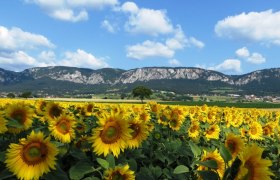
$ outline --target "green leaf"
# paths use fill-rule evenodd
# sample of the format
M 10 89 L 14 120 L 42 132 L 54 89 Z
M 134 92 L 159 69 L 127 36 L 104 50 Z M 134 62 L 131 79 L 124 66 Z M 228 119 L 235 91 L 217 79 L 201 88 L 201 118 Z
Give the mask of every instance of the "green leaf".
M 227 148 L 226 148 L 224 144 L 222 144 L 221 143 L 220 148 L 219 150 L 222 157 L 227 164 L 232 158 L 231 154 Z
M 180 174 L 184 173 L 189 172 L 189 168 L 183 165 L 180 165 L 176 167 L 173 172 L 175 174 Z
M 97 177 L 87 177 L 82 180 L 101 180 Z
M 109 164 L 106 160 L 99 158 L 96 159 L 97 161 L 103 168 L 108 169 L 109 168 Z
M 209 168 L 216 169 L 218 168 L 218 165 L 216 161 L 214 160 L 208 160 L 204 161 L 198 161 L 195 163 Z
M 4 170 L 0 172 L 0 179 L 3 180 L 8 179 L 12 179 L 13 175 L 14 176 L 8 169 L 4 169 Z
M 159 178 L 162 174 L 162 169 L 158 166 L 154 167 L 150 166 L 149 168 L 151 172 L 154 177 L 154 179 L 159 179 Z
M 21 123 L 16 120 L 11 118 L 7 118 L 8 120 L 8 121 L 7 125 L 12 127 L 19 128 L 23 128 L 24 127 Z
M 76 158 L 80 160 L 85 159 L 87 158 L 86 154 L 80 150 L 75 148 L 73 148 L 70 152 L 71 155 Z
M 196 172 L 200 175 L 203 180 L 219 180 L 219 178 L 218 174 L 213 171 L 198 171 Z
M 96 171 L 95 170 L 89 163 L 84 161 L 80 161 L 70 168 L 69 173 L 70 178 L 74 180 L 78 180 L 82 179 L 86 174 Z
M 66 173 L 58 166 L 56 166 L 56 170 L 52 170 L 52 171 L 42 176 L 42 179 L 46 179 L 57 180 L 69 180 L 69 179 Z
M 196 157 L 200 156 L 201 152 L 201 149 L 195 144 L 191 141 L 189 141 L 189 145 L 191 148 L 191 150 L 195 157 Z
M 115 166 L 115 160 L 113 155 L 112 154 L 108 154 L 106 158 L 106 160 L 109 164 L 110 169 L 111 168 L 114 168 Z
M 5 152 L 0 152 L 0 162 L 4 162 L 5 160 Z
M 128 162 L 130 169 L 136 172 L 137 170 L 137 163 L 135 159 L 129 159 Z

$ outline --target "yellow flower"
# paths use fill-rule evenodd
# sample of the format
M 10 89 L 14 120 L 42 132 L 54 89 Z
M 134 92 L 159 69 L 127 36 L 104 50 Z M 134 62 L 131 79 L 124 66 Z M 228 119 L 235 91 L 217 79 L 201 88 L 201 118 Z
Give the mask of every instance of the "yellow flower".
M 109 169 L 104 172 L 104 179 L 107 180 L 135 180 L 135 178 L 134 171 L 133 171 L 129 169 L 129 165 L 126 165 L 122 166 L 118 166 L 112 169 L 112 168 Z
M 123 114 L 115 113 L 112 113 L 108 114 L 104 114 L 99 120 L 99 127 L 96 128 L 92 130 L 93 136 L 91 140 L 93 143 L 92 147 L 94 148 L 94 152 L 95 152 L 99 155 L 104 154 L 104 156 L 111 152 L 112 152 L 117 158 L 120 153 L 121 149 L 123 152 L 124 150 L 127 146 L 127 141 L 132 138 L 131 137 L 131 131 L 128 124 L 127 120 L 123 117 Z
M 256 140 L 262 140 L 263 138 L 262 139 L 263 132 L 261 124 L 258 123 L 258 122 L 255 122 L 251 123 L 248 133 L 250 138 Z
M 70 143 L 75 137 L 75 133 L 74 129 L 76 126 L 76 121 L 71 116 L 63 114 L 64 115 L 62 115 L 50 122 L 49 129 L 51 132 L 52 136 L 56 137 L 54 138 L 64 143 Z
M 9 127 L 8 125 L 8 131 L 16 134 L 28 129 L 32 126 L 32 120 L 33 112 L 31 108 L 27 105 L 22 102 L 18 103 L 14 103 L 7 106 L 6 113 L 5 117 L 9 120 L 8 121 L 12 120 L 16 120 L 22 127 L 17 128 L 15 127 Z
M 205 135 L 207 139 L 207 140 L 212 139 L 219 139 L 219 136 L 220 130 L 219 126 L 215 124 L 216 125 L 211 125 L 206 131 Z
M 47 103 L 46 101 L 41 99 L 42 100 L 38 100 L 36 103 L 36 106 L 35 106 L 37 114 L 40 115 L 44 115 L 46 109 Z
M 239 169 L 236 180 L 237 179 L 241 179 L 260 180 L 271 180 L 270 176 L 274 176 L 273 175 L 269 168 L 272 164 L 271 160 L 263 159 L 262 160 L 262 155 L 263 149 L 259 147 L 255 144 L 252 145 L 246 148 L 243 154 L 241 154 L 240 159 L 242 163 Z
M 218 166 L 215 170 L 217 171 L 220 177 L 221 178 L 222 178 L 225 170 L 225 167 L 224 162 L 220 154 L 219 155 L 217 148 L 216 150 L 212 152 L 208 152 L 204 151 L 201 161 L 204 162 L 202 161 L 212 160 L 216 161 Z M 209 170 L 211 169 L 207 169 L 209 168 L 201 165 L 200 165 L 197 170 Z
M 188 130 L 188 133 L 189 137 L 190 137 L 194 139 L 198 139 L 199 137 L 200 131 L 200 127 L 199 122 L 195 121 L 193 121 L 190 126 Z
M 28 180 L 33 179 L 39 179 L 44 173 L 48 173 L 51 169 L 55 169 L 56 161 L 56 156 L 58 152 L 57 148 L 50 142 L 49 138 L 44 139 L 44 136 L 42 132 L 35 133 L 33 130 L 30 135 L 25 139 L 21 139 L 20 144 L 10 144 L 9 148 L 7 151 L 5 163 L 7 168 L 16 175 L 18 179 Z
M 4 133 L 8 130 L 6 126 L 7 121 L 1 116 L 0 117 L 0 134 Z
M 59 117 L 63 112 L 62 107 L 60 107 L 58 103 L 50 102 L 49 102 L 46 107 L 46 116 L 47 120 L 51 121 L 54 120 L 54 119 Z
M 226 148 L 227 147 L 231 154 L 233 158 L 234 159 L 239 153 L 243 151 L 244 146 L 244 142 L 241 138 L 240 136 L 235 135 L 231 133 L 226 137 L 225 144 Z
M 147 124 L 144 122 L 136 119 L 132 119 L 134 120 L 129 121 L 129 129 L 131 129 L 131 139 L 130 139 L 127 141 L 128 147 L 133 148 L 138 148 L 141 144 L 143 141 L 147 139 L 149 133 Z

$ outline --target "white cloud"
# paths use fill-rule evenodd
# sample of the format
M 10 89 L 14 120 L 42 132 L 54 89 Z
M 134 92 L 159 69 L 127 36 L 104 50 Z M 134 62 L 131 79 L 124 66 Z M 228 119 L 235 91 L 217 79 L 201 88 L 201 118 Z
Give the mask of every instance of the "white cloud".
M 138 60 L 150 57 L 162 57 L 169 58 L 173 57 L 175 51 L 169 48 L 164 44 L 157 42 L 146 40 L 148 41 L 144 41 L 143 43 L 130 46 L 127 47 L 127 57 L 131 58 L 138 59 Z
M 226 59 L 225 61 L 220 64 L 216 65 L 217 66 L 210 67 L 207 69 L 214 70 L 224 72 L 229 72 L 240 73 L 241 71 L 241 64 L 240 60 L 236 59 Z
M 78 48 L 76 52 L 67 52 L 64 54 L 64 58 L 60 61 L 58 63 L 59 65 L 75 67 L 79 67 L 96 69 L 100 68 L 109 67 L 109 65 L 105 62 L 104 58 L 98 58 L 93 55 L 90 53 L 85 52 L 84 50 L 79 49 Z
M 243 47 L 241 48 L 236 51 L 236 55 L 240 58 L 244 59 L 248 62 L 252 64 L 261 64 L 266 62 L 265 56 L 264 58 L 263 55 L 259 53 L 255 52 L 251 54 L 249 50 L 245 47 Z
M 215 31 L 218 36 L 225 37 L 233 39 L 242 39 L 254 41 L 256 42 L 278 44 L 279 46 L 280 38 L 280 11 L 274 12 L 271 10 L 266 10 L 268 11 L 244 13 L 234 16 L 230 16 L 218 22 L 215 27 Z
M 243 47 L 239 49 L 235 51 L 237 52 L 235 52 L 238 57 L 243 58 L 248 58 L 250 56 L 250 52 L 249 51 L 246 47 Z
M 160 34 L 167 34 L 172 32 L 173 31 L 173 27 L 169 19 L 166 14 L 166 11 L 162 10 L 147 9 L 145 8 L 138 9 L 136 3 L 133 9 L 131 4 L 129 8 L 123 9 L 123 11 L 128 12 L 130 12 L 129 20 L 126 22 L 125 27 L 126 31 L 137 34 L 145 34 L 149 35 L 156 36 Z
M 174 31 L 173 37 L 166 40 L 165 43 L 161 42 L 147 40 L 140 44 L 133 45 L 127 47 L 127 57 L 137 59 L 144 59 L 150 57 L 157 57 L 172 58 L 174 55 L 176 50 L 178 50 L 182 49 L 186 46 L 191 47 L 195 46 L 196 47 L 201 48 L 205 45 L 203 43 L 199 41 L 194 38 L 186 38 L 186 37 L 180 26 L 177 26 L 177 27 Z
M 180 61 L 179 61 L 176 59 L 171 59 L 167 62 L 172 66 L 180 66 L 181 65 Z
M 121 7 L 121 9 L 123 12 L 136 13 L 140 10 L 139 9 L 137 5 L 133 2 L 125 2 Z
M 90 9 L 101 9 L 105 7 L 112 7 L 118 4 L 118 0 L 25 0 L 25 2 L 35 4 L 42 8 L 48 15 L 56 19 L 73 22 L 84 21 L 88 19 L 88 12 L 86 12 Z
M 56 58 L 56 56 L 54 52 L 52 51 L 43 51 L 39 54 L 38 58 L 40 61 L 50 63 L 55 62 Z
M 105 20 L 101 23 L 101 27 L 105 28 L 108 32 L 113 33 L 115 33 L 115 29 L 113 25 L 107 20 Z
M 88 20 L 88 15 L 87 11 L 84 10 L 80 11 L 76 14 L 75 13 L 72 9 L 56 9 L 58 10 L 54 10 L 50 15 L 51 16 L 54 18 L 65 21 L 77 22 L 79 21 Z
M 250 63 L 255 64 L 261 64 L 266 62 L 266 60 L 261 54 L 257 53 L 252 53 L 252 55 L 246 60 Z
M 51 48 L 55 47 L 47 38 L 42 35 L 30 33 L 31 32 L 26 32 L 16 27 L 9 29 L 3 26 L 0 26 L 0 49 L 9 50 L 9 51 L 16 50 L 29 49 L 33 49 L 39 47 L 46 47 Z

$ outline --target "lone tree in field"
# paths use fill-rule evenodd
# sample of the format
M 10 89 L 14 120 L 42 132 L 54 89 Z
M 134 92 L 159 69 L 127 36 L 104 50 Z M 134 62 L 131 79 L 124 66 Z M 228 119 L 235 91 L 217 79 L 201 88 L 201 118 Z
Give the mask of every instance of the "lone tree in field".
M 143 103 L 144 98 L 149 98 L 152 94 L 151 88 L 150 90 L 149 88 L 142 86 L 139 86 L 135 87 L 132 91 L 133 98 L 134 97 L 138 97 L 140 98 L 142 103 Z

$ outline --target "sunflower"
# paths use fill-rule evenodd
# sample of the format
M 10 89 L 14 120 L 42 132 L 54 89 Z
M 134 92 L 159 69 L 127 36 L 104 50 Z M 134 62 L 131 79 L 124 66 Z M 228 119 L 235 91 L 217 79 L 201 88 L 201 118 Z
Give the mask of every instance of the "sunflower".
M 212 160 L 216 161 L 218 166 L 218 167 L 214 170 L 217 171 L 220 177 L 221 178 L 222 178 L 225 170 L 224 162 L 220 154 L 219 155 L 217 148 L 216 150 L 212 152 L 208 152 L 204 151 L 201 161 L 204 162 L 202 161 Z M 200 165 L 197 170 L 201 170 L 203 171 L 205 170 L 209 170 L 208 167 L 207 167 Z
M 200 127 L 199 122 L 195 121 L 193 121 L 190 126 L 188 130 L 188 133 L 189 137 L 190 137 L 194 139 L 198 139 L 200 132 Z
M 49 102 L 46 107 L 46 111 L 45 112 L 47 120 L 51 121 L 60 116 L 63 112 L 62 107 L 60 107 L 58 103 L 50 102 Z
M 84 152 L 90 151 L 90 144 L 88 143 L 89 141 L 89 137 L 85 135 L 83 135 L 77 139 L 76 138 L 74 143 L 76 148 L 77 148 Z
M 268 123 L 264 126 L 263 127 L 263 135 L 268 136 L 273 136 L 274 132 L 274 127 L 278 127 L 277 126 L 274 122 L 270 122 Z
M 99 155 L 104 154 L 104 156 L 111 152 L 112 152 L 117 158 L 120 153 L 121 149 L 123 152 L 124 150 L 127 146 L 127 141 L 132 138 L 131 133 L 133 132 L 129 129 L 129 125 L 127 121 L 123 116 L 123 114 L 115 113 L 110 112 L 112 113 L 106 114 L 105 114 L 100 118 L 98 123 L 99 125 L 100 126 L 92 130 L 93 135 L 91 139 L 92 143 L 93 143 L 92 146 L 95 152 Z
M 75 133 L 74 129 L 76 126 L 76 121 L 71 116 L 63 114 L 64 115 L 62 115 L 50 122 L 49 129 L 51 132 L 52 136 L 56 137 L 54 138 L 64 143 L 70 143 L 75 137 Z
M 16 103 L 8 105 L 6 110 L 6 114 L 5 116 L 7 120 L 8 118 L 8 131 L 16 134 L 28 129 L 32 126 L 32 120 L 33 112 L 31 108 L 27 105 L 22 102 L 18 103 Z M 21 125 L 21 127 L 10 127 L 9 125 L 9 121 L 13 121 L 14 120 L 18 122 L 16 123 Z
M 0 134 L 4 133 L 8 130 L 6 126 L 7 121 L 1 116 L 0 117 Z
M 93 112 L 94 108 L 95 107 L 93 103 L 89 103 L 85 104 L 85 106 L 83 108 L 83 109 L 85 116 L 91 116 Z
M 127 165 L 122 166 L 118 166 L 112 169 L 112 168 L 109 169 L 104 172 L 104 179 L 107 180 L 135 180 L 135 178 L 134 171 L 133 171 L 129 169 L 129 165 L 125 164 Z
M 149 134 L 148 127 L 146 123 L 141 121 L 141 120 L 134 119 L 129 122 L 129 129 L 131 129 L 131 139 L 130 139 L 127 141 L 128 147 L 133 148 L 138 148 L 143 141 L 146 140 Z
M 263 149 L 259 147 L 255 144 L 250 145 L 252 146 L 248 146 L 240 157 L 240 159 L 242 163 L 240 167 L 237 175 L 237 179 L 245 179 L 256 180 L 260 179 L 263 180 L 267 180 L 272 179 L 269 177 L 274 175 L 273 174 L 269 168 L 272 164 L 271 160 L 263 159 L 262 158 Z
M 47 102 L 41 99 L 36 102 L 36 106 L 34 107 L 36 107 L 36 111 L 38 115 L 44 115 L 46 109 L 47 103 Z
M 251 123 L 248 133 L 250 138 L 254 140 L 262 140 L 263 138 L 262 139 L 263 132 L 261 124 L 258 123 L 258 122 L 255 122 Z
M 205 135 L 207 139 L 207 140 L 212 139 L 219 139 L 219 136 L 220 130 L 219 126 L 215 124 L 216 125 L 212 125 L 206 130 Z
M 244 143 L 243 139 L 240 138 L 242 137 L 233 134 L 231 133 L 229 134 L 228 134 L 225 141 L 225 145 L 228 149 L 233 157 L 233 159 L 241 152 L 242 152 L 244 147 Z
M 44 134 L 41 132 L 35 133 L 33 130 L 30 135 L 27 136 L 27 139 L 21 139 L 19 144 L 15 144 L 13 143 L 9 145 L 9 149 L 7 151 L 5 163 L 7 168 L 15 175 L 16 175 L 18 179 L 28 180 L 33 179 L 39 179 L 44 173 L 48 173 L 51 169 L 55 169 L 56 162 L 56 155 L 58 154 L 58 150 L 55 145 L 50 142 L 49 138 L 44 139 Z

